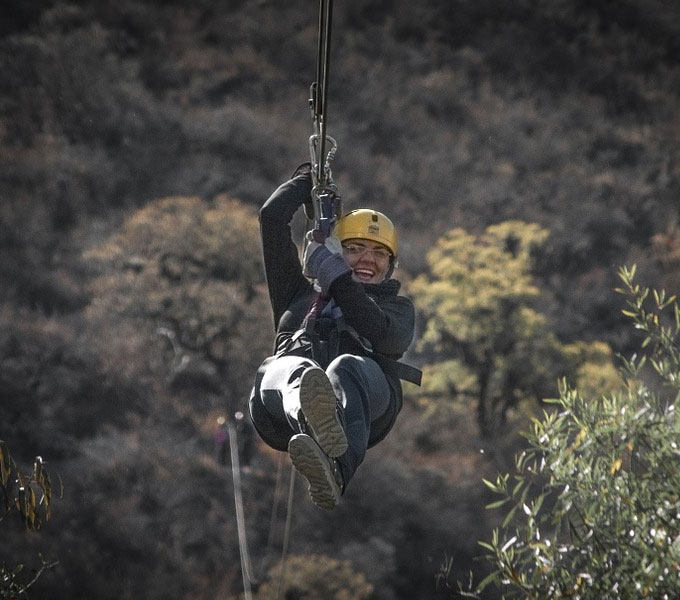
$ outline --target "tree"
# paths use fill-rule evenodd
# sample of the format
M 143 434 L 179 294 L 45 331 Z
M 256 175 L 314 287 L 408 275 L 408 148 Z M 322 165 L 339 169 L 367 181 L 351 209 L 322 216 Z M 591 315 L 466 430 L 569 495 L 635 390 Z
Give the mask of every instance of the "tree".
M 230 412 L 242 407 L 258 364 L 271 351 L 271 339 L 261 333 L 271 319 L 261 263 L 257 216 L 253 210 L 225 196 L 218 196 L 209 202 L 196 197 L 172 197 L 154 201 L 132 214 L 114 235 L 87 253 L 86 258 L 100 271 L 90 287 L 94 300 L 87 310 L 90 323 L 98 333 L 93 345 L 105 347 L 103 354 L 125 361 L 123 370 L 168 381 L 172 390 L 197 390 L 224 398 Z
M 534 257 L 548 237 L 548 231 L 536 225 L 519 221 L 510 221 L 490 226 L 478 237 L 459 228 L 449 231 L 427 255 L 431 276 L 421 275 L 409 286 L 416 304 L 425 319 L 425 328 L 419 349 L 428 363 L 423 391 L 424 395 L 462 400 L 471 398 L 476 402 L 477 418 L 482 435 L 493 435 L 505 421 L 508 410 L 526 399 L 538 399 L 555 393 L 555 383 L 559 376 L 574 372 L 591 360 L 604 366 L 604 373 L 610 373 L 606 366 L 611 361 L 609 348 L 603 344 L 563 344 L 557 339 L 546 316 L 536 309 L 541 293 L 531 280 Z
M 636 267 L 619 271 L 628 307 L 623 312 L 644 335 L 639 353 L 620 361 L 621 387 L 617 392 L 604 395 L 585 394 L 563 382 L 553 410 L 545 411 L 542 420 L 535 419 L 527 437 L 530 447 L 516 457 L 516 473 L 501 475 L 487 486 L 504 498 L 489 505 L 508 509 L 502 529 L 494 531 L 492 541 L 483 543 L 496 570 L 478 588 L 478 592 L 493 581 L 507 596 L 537 599 L 571 597 L 585 599 L 645 598 L 664 599 L 675 598 L 680 587 L 680 426 L 675 407 L 680 395 L 680 310 L 675 298 L 634 283 Z

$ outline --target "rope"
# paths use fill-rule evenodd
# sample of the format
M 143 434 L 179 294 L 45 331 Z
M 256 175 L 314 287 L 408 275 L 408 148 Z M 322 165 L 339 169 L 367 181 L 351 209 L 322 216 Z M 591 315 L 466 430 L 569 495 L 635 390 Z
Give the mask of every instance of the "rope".
M 232 469 L 235 505 L 242 575 L 243 580 L 245 600 L 252 600 L 251 582 L 252 580 L 252 571 L 249 553 L 248 551 L 243 507 L 238 449 L 237 436 L 236 430 L 232 423 L 228 423 L 228 427 Z
M 292 509 L 294 494 L 295 475 L 296 475 L 295 469 L 293 465 L 291 467 L 289 489 L 287 507 L 287 512 L 285 525 L 283 545 L 281 559 L 281 563 L 278 586 L 276 598 L 280 599 L 285 572 L 285 568 L 287 556 L 292 516 Z

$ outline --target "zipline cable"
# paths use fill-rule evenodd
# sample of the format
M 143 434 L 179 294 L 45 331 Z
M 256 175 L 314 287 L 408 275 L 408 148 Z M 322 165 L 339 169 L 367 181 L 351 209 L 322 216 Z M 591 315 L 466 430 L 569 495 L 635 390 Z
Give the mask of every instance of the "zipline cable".
M 245 600 L 252 600 L 251 582 L 252 580 L 252 571 L 250 557 L 248 550 L 243 507 L 237 435 L 236 429 L 232 423 L 228 423 L 228 430 L 230 447 L 233 483 L 238 536 L 242 575 L 243 580 Z
M 291 464 L 290 480 L 289 485 L 286 520 L 285 524 L 283 545 L 281 559 L 279 579 L 276 598 L 280 600 L 285 571 L 289 541 L 292 516 L 292 512 L 294 493 L 294 488 L 296 473 L 294 466 Z
M 229 422 L 228 429 L 231 458 L 232 475 L 240 556 L 244 590 L 244 600 L 252 600 L 252 583 L 254 579 L 248 547 L 243 506 L 240 466 L 238 451 L 238 439 L 235 427 Z M 295 477 L 296 473 L 294 467 L 291 465 L 287 504 L 287 510 L 282 547 L 280 571 L 276 598 L 280 596 L 285 574 L 285 568 L 290 538 L 293 507 Z M 263 567 L 273 541 L 274 523 L 281 495 L 282 481 L 282 462 L 280 458 L 277 473 L 277 478 L 274 503 L 270 524 L 270 528 L 266 552 L 262 560 Z
M 317 55 L 316 93 L 314 97 L 315 103 L 314 114 L 318 119 L 318 129 L 315 133 L 319 136 L 318 142 L 319 146 L 318 162 L 315 166 L 317 175 L 317 184 L 323 188 L 326 182 L 324 177 L 326 132 L 327 128 L 327 114 L 328 80 L 329 76 L 332 11 L 332 0 L 320 0 L 319 19 L 319 29 Z
M 311 199 L 313 208 L 314 226 L 312 233 L 313 241 L 322 245 L 330 235 L 337 220 L 342 214 L 341 198 L 333 181 L 330 166 L 337 150 L 337 143 L 327 132 L 327 111 L 333 1 L 329 0 L 319 0 L 319 11 L 316 81 L 310 86 L 310 97 L 309 102 L 312 113 L 314 133 L 309 137 L 309 147 L 312 167 L 311 171 L 312 181 Z M 315 290 L 310 307 L 303 322 L 303 327 L 314 327 L 313 323 L 320 313 L 327 299 L 322 295 L 319 288 L 315 284 Z M 330 149 L 326 154 L 326 142 L 330 143 Z M 311 217 L 305 209 L 306 217 Z M 312 242 L 306 237 L 305 242 Z
M 311 194 L 314 211 L 315 228 L 322 237 L 321 242 L 329 236 L 336 219 L 341 212 L 339 196 L 335 185 L 332 180 L 330 165 L 337 151 L 337 143 L 327 132 L 328 116 L 327 112 L 329 80 L 332 16 L 333 0 L 320 0 L 319 11 L 316 81 L 310 86 L 310 96 L 309 103 L 312 114 L 314 132 L 309 139 L 309 146 L 312 168 L 312 180 L 313 186 Z M 326 143 L 330 144 L 330 150 L 326 152 Z
M 283 457 L 283 453 L 279 453 L 277 463 L 277 471 L 275 489 L 270 520 L 267 544 L 260 566 L 259 573 L 264 572 L 267 560 L 274 542 L 274 534 L 275 524 L 279 509 L 279 503 L 281 498 L 282 492 Z

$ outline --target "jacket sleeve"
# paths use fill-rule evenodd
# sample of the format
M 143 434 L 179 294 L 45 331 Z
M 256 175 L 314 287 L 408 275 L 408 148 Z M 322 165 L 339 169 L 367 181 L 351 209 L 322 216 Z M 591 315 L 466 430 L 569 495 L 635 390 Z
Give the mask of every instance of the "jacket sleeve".
M 331 284 L 330 293 L 341 309 L 347 324 L 353 327 L 360 336 L 366 338 L 371 344 L 375 352 L 390 356 L 401 356 L 408 348 L 414 336 L 415 320 L 415 310 L 411 301 L 403 296 L 394 296 L 382 297 L 376 301 L 366 294 L 361 284 L 352 280 L 351 274 L 344 274 Z
M 302 268 L 298 255 L 298 250 L 292 239 L 290 224 L 296 211 L 310 195 L 312 185 L 310 176 L 301 175 L 289 180 L 279 186 L 261 208 L 259 215 L 265 273 L 276 328 L 282 315 L 295 298 L 302 292 L 307 292 L 311 285 L 302 273 Z

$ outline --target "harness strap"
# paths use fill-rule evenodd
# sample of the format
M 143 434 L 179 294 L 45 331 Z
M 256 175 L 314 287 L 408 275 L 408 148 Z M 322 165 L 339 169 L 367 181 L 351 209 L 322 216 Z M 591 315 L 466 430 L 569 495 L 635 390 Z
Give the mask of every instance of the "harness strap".
M 291 344 L 304 336 L 311 347 L 312 359 L 325 368 L 338 353 L 338 341 L 337 334 L 333 337 L 332 328 L 328 330 L 328 336 L 321 336 L 318 327 L 320 322 L 319 317 L 328 298 L 315 290 L 309 309 L 303 321 L 300 329 L 291 337 Z
M 375 352 L 370 343 L 359 335 L 353 327 L 347 325 L 342 316 L 333 318 L 317 320 L 318 310 L 321 305 L 316 296 L 308 313 L 303 322 L 302 327 L 289 338 L 287 349 L 291 348 L 301 341 L 305 341 L 311 345 L 312 358 L 325 368 L 335 358 L 339 355 L 339 343 L 342 332 L 346 332 L 362 349 L 368 357 L 373 359 L 385 371 L 395 375 L 400 379 L 420 386 L 422 381 L 422 371 L 415 367 Z M 317 325 L 330 320 L 335 325 L 320 333 Z
M 414 384 L 420 386 L 422 381 L 422 371 L 419 369 L 413 366 L 385 356 L 374 353 L 370 357 L 377 362 L 385 371 L 392 372 L 400 379 Z
M 374 360 L 385 370 L 396 375 L 398 378 L 420 386 L 422 379 L 422 371 L 415 367 L 375 352 L 369 342 L 358 334 L 355 329 L 345 323 L 344 317 L 340 317 L 334 320 L 336 321 L 338 333 L 345 331 L 362 347 L 369 357 Z

